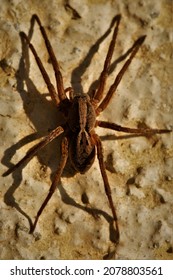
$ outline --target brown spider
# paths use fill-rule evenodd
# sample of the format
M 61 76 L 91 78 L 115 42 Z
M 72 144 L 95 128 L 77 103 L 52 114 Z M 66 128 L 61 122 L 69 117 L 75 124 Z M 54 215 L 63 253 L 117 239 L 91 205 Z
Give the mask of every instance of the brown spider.
M 63 112 L 66 122 L 64 125 L 58 127 L 51 132 L 30 150 L 27 153 L 18 163 L 4 173 L 3 176 L 9 175 L 11 173 L 24 163 L 26 163 L 41 149 L 61 134 L 63 134 L 63 138 L 61 144 L 62 154 L 58 168 L 48 194 L 40 208 L 35 219 L 34 223 L 31 227 L 30 232 L 31 233 L 35 230 L 39 217 L 53 194 L 59 181 L 69 156 L 72 165 L 76 171 L 83 174 L 91 167 L 94 161 L 96 152 L 104 184 L 105 191 L 109 202 L 115 224 L 117 237 L 115 242 L 119 243 L 119 231 L 117 217 L 106 172 L 103 156 L 103 150 L 100 138 L 96 133 L 95 129 L 97 126 L 118 131 L 130 133 L 143 134 L 166 133 L 170 131 L 165 129 L 135 128 L 122 127 L 114 123 L 98 120 L 95 119 L 108 105 L 120 82 L 124 74 L 140 47 L 144 41 L 146 36 L 140 37 L 134 44 L 129 52 L 130 54 L 129 59 L 125 62 L 105 96 L 103 97 L 104 90 L 110 67 L 111 59 L 113 54 L 121 16 L 119 15 L 115 16 L 111 24 L 111 28 L 115 25 L 112 37 L 104 64 L 104 66 L 100 76 L 98 87 L 94 92 L 93 96 L 90 99 L 89 94 L 76 94 L 71 87 L 64 89 L 63 80 L 58 62 L 44 28 L 41 24 L 40 18 L 36 15 L 33 15 L 33 19 L 38 23 L 55 73 L 57 91 L 51 82 L 47 73 L 34 47 L 30 42 L 26 34 L 23 32 L 19 33 L 27 43 L 33 54 L 46 84 L 52 99 L 60 110 Z M 65 95 L 69 91 L 69 98 Z

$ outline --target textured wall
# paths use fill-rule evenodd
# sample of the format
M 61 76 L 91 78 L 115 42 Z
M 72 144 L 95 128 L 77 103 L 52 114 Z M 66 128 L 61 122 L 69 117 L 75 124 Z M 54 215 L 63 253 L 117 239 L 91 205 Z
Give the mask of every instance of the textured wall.
M 85 92 L 94 86 L 102 68 L 110 39 L 110 35 L 100 44 L 98 50 L 91 52 L 91 48 L 108 28 L 113 17 L 120 13 L 122 17 L 115 52 L 113 58 L 112 71 L 107 84 L 107 90 L 123 63 L 121 58 L 139 36 L 146 34 L 147 38 L 124 77 L 109 106 L 99 118 L 130 127 L 145 125 L 155 128 L 173 128 L 172 56 L 172 1 L 167 0 L 157 1 L 129 1 L 93 1 L 85 0 L 68 2 L 78 13 L 80 17 L 75 15 L 70 8 L 65 9 L 66 1 L 55 0 L 47 1 L 6 1 L 1 2 L 0 19 L 0 76 L 1 158 L 1 175 L 13 163 L 19 161 L 29 148 L 35 143 L 35 139 L 47 135 L 49 131 L 61 123 L 61 116 L 48 96 L 48 92 L 31 52 L 22 49 L 19 32 L 32 33 L 32 42 L 36 48 L 53 82 L 54 75 L 37 23 L 33 27 L 30 21 L 33 13 L 37 13 L 45 27 L 58 59 L 66 88 L 72 83 L 76 91 L 81 91 L 80 78 Z M 29 224 L 34 218 L 49 189 L 60 157 L 59 140 L 47 146 L 24 168 L 7 177 L 0 177 L 0 259 L 98 259 L 107 258 L 130 259 L 173 259 L 173 186 L 173 157 L 172 134 L 156 135 L 149 138 L 141 137 L 123 138 L 124 134 L 99 128 L 97 132 L 101 137 L 104 148 L 104 155 L 108 176 L 119 221 L 120 233 L 120 243 L 117 247 L 109 240 L 112 233 L 110 225 L 111 213 L 105 193 L 97 159 L 86 175 L 74 174 L 71 168 L 67 166 L 57 190 L 41 216 L 34 235 L 29 234 Z M 96 219 L 86 211 L 86 207 L 91 208 L 100 218 Z M 92 60 L 86 55 L 93 54 Z

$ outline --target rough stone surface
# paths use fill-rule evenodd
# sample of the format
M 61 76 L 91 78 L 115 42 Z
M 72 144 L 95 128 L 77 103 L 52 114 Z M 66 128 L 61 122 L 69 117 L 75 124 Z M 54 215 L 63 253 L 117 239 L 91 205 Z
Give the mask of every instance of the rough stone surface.
M 102 68 L 111 36 L 110 35 L 101 42 L 98 49 L 93 52 L 88 52 L 97 41 L 108 29 L 112 19 L 117 13 L 122 15 L 111 71 L 106 88 L 110 86 L 124 61 L 123 56 L 139 36 L 146 34 L 147 38 L 130 66 L 110 104 L 99 118 L 129 127 L 144 126 L 173 129 L 173 103 L 172 74 L 173 70 L 172 27 L 172 1 L 167 0 L 123 1 L 88 1 L 67 1 L 78 13 L 80 17 L 75 15 L 71 9 L 65 9 L 66 1 L 61 0 L 26 1 L 12 0 L 2 2 L 0 12 L 0 84 L 1 174 L 20 159 L 37 140 L 61 123 L 61 116 L 48 95 L 48 91 L 32 54 L 22 47 L 19 32 L 23 31 L 31 35 L 32 41 L 52 80 L 54 83 L 54 75 L 44 43 L 37 24 L 32 25 L 31 20 L 32 14 L 38 14 L 47 32 L 58 59 L 66 87 L 73 85 L 75 91 L 81 92 L 80 78 L 85 92 L 94 87 Z M 120 233 L 120 244 L 116 247 L 110 240 L 111 232 L 110 227 L 111 211 L 105 194 L 97 160 L 85 175 L 74 174 L 68 165 L 57 190 L 42 214 L 34 235 L 29 234 L 29 224 L 34 218 L 47 193 L 60 158 L 60 140 L 56 140 L 45 148 L 24 168 L 7 177 L 0 177 L 0 259 L 101 259 L 105 258 L 128 259 L 173 259 L 173 171 L 173 156 L 172 133 L 164 135 L 155 135 L 149 138 L 141 137 L 125 137 L 126 135 L 100 128 L 96 130 L 101 137 L 104 148 L 104 155 L 108 176 L 119 221 Z M 86 211 L 86 207 L 93 209 L 93 213 L 98 214 L 100 218 L 96 219 Z M 91 61 L 88 54 L 93 54 Z

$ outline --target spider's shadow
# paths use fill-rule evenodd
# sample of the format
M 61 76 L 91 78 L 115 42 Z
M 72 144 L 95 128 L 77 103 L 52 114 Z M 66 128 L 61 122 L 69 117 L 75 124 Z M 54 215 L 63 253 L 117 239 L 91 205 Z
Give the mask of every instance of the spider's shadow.
M 13 166 L 10 161 L 11 159 L 18 149 L 30 142 L 40 137 L 47 135 L 49 130 L 51 130 L 60 125 L 62 118 L 56 107 L 52 101 L 47 100 L 45 94 L 40 94 L 33 82 L 29 77 L 30 62 L 29 61 L 29 49 L 25 42 L 21 38 L 22 48 L 22 56 L 19 65 L 18 71 L 16 75 L 17 83 L 17 90 L 19 93 L 23 102 L 23 106 L 26 114 L 35 128 L 35 132 L 23 138 L 17 143 L 6 150 L 1 162 L 9 168 Z M 79 66 L 74 69 L 72 73 L 71 80 L 72 88 L 73 86 L 75 92 L 84 92 L 81 83 L 81 79 L 87 68 L 90 64 L 94 55 L 98 50 L 100 45 L 110 33 L 116 18 L 115 16 L 106 32 L 96 41 L 82 61 Z M 42 165 L 49 166 L 53 172 L 58 163 L 60 156 L 60 151 L 56 148 L 60 146 L 61 136 L 46 146 L 42 151 L 37 154 L 38 159 Z M 68 195 L 60 182 L 59 189 L 62 199 L 64 202 L 80 209 L 86 211 L 90 214 L 102 215 L 108 222 L 110 226 L 110 239 L 114 241 L 115 232 L 112 225 L 113 221 L 112 217 L 102 210 L 92 209 L 85 205 L 81 205 L 77 203 L 71 198 Z M 6 204 L 16 208 L 19 212 L 27 218 L 31 227 L 32 223 L 31 218 L 23 211 L 15 200 L 14 195 L 15 191 L 21 183 L 22 179 L 22 168 L 19 168 L 12 174 L 13 178 L 13 182 L 4 196 L 4 200 Z M 115 69 L 118 63 L 125 59 L 131 50 L 131 47 L 128 51 L 112 63 L 109 74 L 111 74 Z M 64 171 L 63 176 L 73 176 L 75 172 L 67 162 L 67 167 Z M 34 23 L 32 19 L 28 36 L 31 40 L 34 28 Z M 92 95 L 93 89 L 97 88 L 98 81 L 94 81 L 90 87 L 89 91 Z M 51 156 L 47 157 L 44 157 L 45 154 Z

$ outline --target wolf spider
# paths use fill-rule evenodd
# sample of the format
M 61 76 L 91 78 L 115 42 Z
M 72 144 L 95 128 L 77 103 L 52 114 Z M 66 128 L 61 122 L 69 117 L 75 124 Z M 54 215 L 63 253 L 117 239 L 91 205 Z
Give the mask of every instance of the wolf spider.
M 95 89 L 91 98 L 89 94 L 75 94 L 72 87 L 64 88 L 63 80 L 59 65 L 45 30 L 41 23 L 40 19 L 37 15 L 33 15 L 33 18 L 38 24 L 46 46 L 55 74 L 57 90 L 51 82 L 49 77 L 34 47 L 27 36 L 24 32 L 20 33 L 21 37 L 25 40 L 34 56 L 41 73 L 46 84 L 51 97 L 53 101 L 62 112 L 67 122 L 61 126 L 59 126 L 52 131 L 30 150 L 26 154 L 19 162 L 3 174 L 5 176 L 11 173 L 24 163 L 26 163 L 41 149 L 60 135 L 63 134 L 61 145 L 61 153 L 62 153 L 59 165 L 56 172 L 48 194 L 41 206 L 37 214 L 34 222 L 30 229 L 30 233 L 34 232 L 39 218 L 42 212 L 53 194 L 60 179 L 68 158 L 69 157 L 72 165 L 76 171 L 82 174 L 86 172 L 92 165 L 94 161 L 96 152 L 104 184 L 105 192 L 107 196 L 113 217 L 113 223 L 115 227 L 117 244 L 119 241 L 119 230 L 117 217 L 115 207 L 112 199 L 110 186 L 109 184 L 103 157 L 103 148 L 99 137 L 94 130 L 97 126 L 117 131 L 139 134 L 167 133 L 170 130 L 162 129 L 138 128 L 130 128 L 121 126 L 117 124 L 99 120 L 95 118 L 107 107 L 121 80 L 125 72 L 144 41 L 146 36 L 138 38 L 129 52 L 129 57 L 126 61 L 116 77 L 113 83 L 104 97 L 103 95 L 114 49 L 120 21 L 121 15 L 115 16 L 110 26 L 111 28 L 115 25 L 112 37 L 105 60 L 103 69 L 100 75 L 97 89 Z M 69 98 L 65 95 L 69 91 Z

